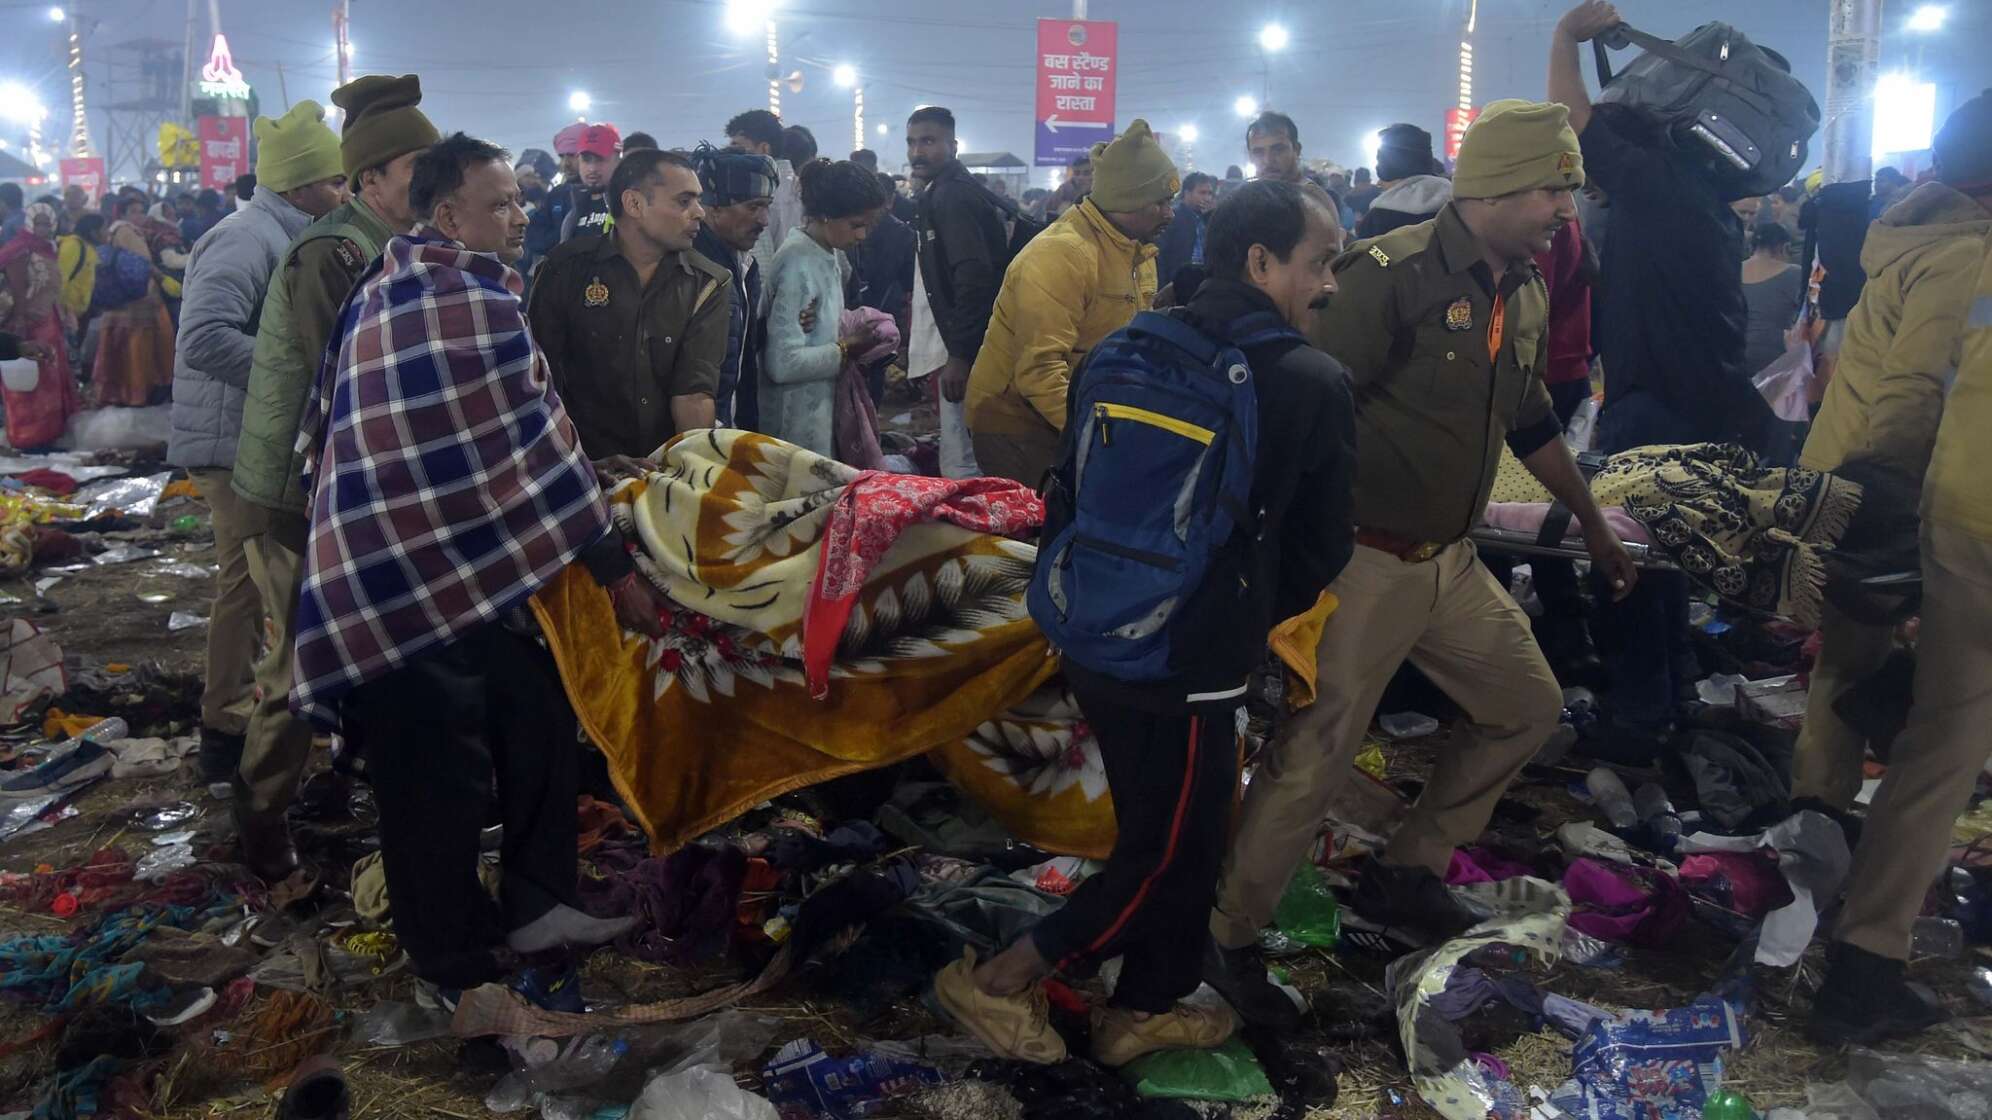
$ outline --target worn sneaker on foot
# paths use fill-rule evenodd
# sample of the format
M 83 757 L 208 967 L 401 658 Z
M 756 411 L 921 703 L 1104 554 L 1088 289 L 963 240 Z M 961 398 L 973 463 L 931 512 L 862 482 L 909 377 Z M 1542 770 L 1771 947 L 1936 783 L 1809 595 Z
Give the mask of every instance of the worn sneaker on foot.
M 1178 1004 L 1169 1012 L 1136 1020 L 1133 1012 L 1114 1007 L 1097 1007 L 1092 1014 L 1092 1056 L 1103 1065 L 1116 1069 L 1147 1053 L 1171 1049 L 1212 1049 L 1223 1045 L 1236 1030 L 1237 1021 L 1228 1008 Z
M 605 944 L 625 934 L 637 924 L 637 916 L 610 919 L 593 917 L 563 904 L 556 904 L 552 909 L 526 925 L 507 934 L 507 944 L 513 951 L 524 954 L 538 953 L 561 947 L 593 947 Z
M 1222 996 L 1245 1023 L 1284 1031 L 1296 1029 L 1301 1025 L 1303 1014 L 1288 995 L 1268 977 L 1262 952 L 1257 945 L 1234 949 L 1223 948 L 1213 940 L 1207 946 L 1203 966 L 1203 979 Z
M 1371 922 L 1387 927 L 1405 927 L 1440 940 L 1456 937 L 1479 923 L 1479 918 L 1454 898 L 1442 880 L 1426 868 L 1388 865 L 1372 857 L 1363 862 L 1358 883 L 1349 907 Z
M 1909 1037 L 1951 1019 L 1951 1015 L 1926 988 L 1905 981 L 1906 962 L 1884 957 L 1844 942 L 1835 942 L 1829 947 L 1827 971 L 1815 996 L 1811 1015 L 1804 1033 L 1813 1042 L 1823 1046 L 1871 1046 L 1884 1041 Z
M 933 990 L 937 1004 L 957 1023 L 1001 1057 L 1043 1064 L 1057 1064 L 1068 1057 L 1066 1043 L 1049 1024 L 1049 1002 L 1041 986 L 1036 984 L 1013 996 L 992 996 L 978 989 L 972 974 L 977 962 L 973 947 L 965 949 L 963 959 L 947 966 L 935 975 Z
M 85 739 L 73 749 L 60 757 L 51 759 L 32 769 L 15 775 L 0 783 L 0 798 L 23 799 L 72 791 L 110 772 L 116 759 L 105 747 Z

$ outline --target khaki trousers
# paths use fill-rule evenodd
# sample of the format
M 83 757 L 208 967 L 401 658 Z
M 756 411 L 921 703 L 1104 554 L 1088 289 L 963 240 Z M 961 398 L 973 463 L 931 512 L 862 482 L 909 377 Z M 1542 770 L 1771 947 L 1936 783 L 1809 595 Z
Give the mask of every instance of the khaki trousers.
M 1966 808 L 1992 745 L 1992 614 L 1992 542 L 1926 520 L 1922 533 L 1923 599 L 1911 709 L 1907 725 L 1891 750 L 1892 761 L 1875 797 L 1847 880 L 1849 893 L 1834 936 L 1859 948 L 1895 959 L 1907 959 L 1912 927 L 1930 884 L 1943 869 L 1955 819 Z
M 262 634 L 263 607 L 249 573 L 244 547 L 246 540 L 261 534 L 268 520 L 263 509 L 236 496 L 230 484 L 232 472 L 224 468 L 189 469 L 190 480 L 210 509 L 218 572 L 208 628 L 204 687 L 201 703 L 202 727 L 230 735 L 244 734 L 253 694 L 253 668 Z
M 1061 442 L 1061 434 L 1047 423 L 1027 434 L 973 432 L 972 443 L 975 461 L 984 476 L 1011 479 L 1034 489 L 1041 486 L 1046 472 L 1056 465 Z
M 292 715 L 288 702 L 292 675 L 294 627 L 303 576 L 302 555 L 309 527 L 302 515 L 272 512 L 269 530 L 245 543 L 250 572 L 272 626 L 272 647 L 256 671 L 256 701 L 250 716 L 234 801 L 239 819 L 278 822 L 289 807 L 307 765 L 313 736 L 310 725 Z
M 1833 710 L 1833 702 L 1847 690 L 1880 669 L 1892 650 L 1894 627 L 1863 624 L 1842 613 L 1829 602 L 1823 609 L 1821 621 L 1822 646 L 1810 678 L 1808 707 L 1794 753 L 1793 798 L 1812 797 L 1843 811 L 1851 808 L 1862 783 L 1866 738 L 1843 721 Z
M 1390 864 L 1446 871 L 1454 848 L 1479 836 L 1507 785 L 1556 728 L 1562 706 L 1560 689 L 1533 637 L 1527 616 L 1479 561 L 1471 543 L 1457 542 L 1429 561 L 1411 564 L 1361 545 L 1331 588 L 1341 603 L 1325 626 L 1317 651 L 1318 698 L 1280 726 L 1245 794 L 1238 828 L 1226 861 L 1211 925 L 1218 942 L 1231 949 L 1252 944 L 1268 923 L 1296 865 L 1314 844 L 1332 794 L 1346 780 L 1386 684 L 1407 658 L 1465 710 L 1423 793 L 1382 857 Z

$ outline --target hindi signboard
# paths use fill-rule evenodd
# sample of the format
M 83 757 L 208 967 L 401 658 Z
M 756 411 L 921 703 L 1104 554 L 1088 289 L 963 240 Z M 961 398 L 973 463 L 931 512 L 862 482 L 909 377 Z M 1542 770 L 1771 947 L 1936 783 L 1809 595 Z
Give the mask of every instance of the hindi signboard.
M 106 181 L 105 158 L 96 156 L 62 158 L 59 162 L 59 174 L 63 188 L 74 185 L 84 190 L 93 206 L 102 198 Z
M 1037 26 L 1035 166 L 1065 166 L 1099 142 L 1113 139 L 1117 73 L 1117 24 L 1113 22 L 1040 19 Z
M 200 144 L 201 186 L 221 190 L 231 186 L 236 179 L 250 170 L 248 126 L 248 118 L 239 116 L 202 116 L 197 121 Z

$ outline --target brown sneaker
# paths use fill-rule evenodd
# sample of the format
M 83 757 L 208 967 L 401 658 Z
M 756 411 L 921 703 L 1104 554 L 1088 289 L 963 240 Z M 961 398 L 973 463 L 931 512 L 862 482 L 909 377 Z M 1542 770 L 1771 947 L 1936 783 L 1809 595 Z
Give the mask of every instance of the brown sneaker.
M 1236 1021 L 1230 1009 L 1178 1004 L 1171 1012 L 1151 1016 L 1145 1020 L 1136 1020 L 1130 1011 L 1113 1007 L 1099 1007 L 1094 1010 L 1092 1020 L 1092 1055 L 1102 1065 L 1117 1068 L 1147 1053 L 1169 1049 L 1214 1049 L 1229 1040 L 1236 1028 Z
M 944 968 L 934 978 L 934 993 L 938 1004 L 952 1019 L 1001 1057 L 1043 1064 L 1058 1064 L 1067 1058 L 1066 1042 L 1048 1025 L 1049 1002 L 1041 986 L 1033 984 L 1026 992 L 1011 996 L 994 996 L 983 992 L 973 983 L 972 974 L 977 962 L 973 947 L 965 949 L 963 959 Z

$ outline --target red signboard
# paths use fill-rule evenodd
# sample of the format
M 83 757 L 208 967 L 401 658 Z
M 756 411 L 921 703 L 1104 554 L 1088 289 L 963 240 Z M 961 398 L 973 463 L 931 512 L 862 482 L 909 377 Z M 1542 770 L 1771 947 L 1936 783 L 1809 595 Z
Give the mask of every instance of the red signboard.
M 1117 24 L 1109 21 L 1038 20 L 1035 87 L 1036 115 L 1035 165 L 1040 166 L 1064 166 L 1089 151 L 1094 143 L 1113 139 L 1117 73 Z
M 220 190 L 229 187 L 236 179 L 250 171 L 248 117 L 234 117 L 202 116 L 197 122 L 200 151 L 201 183 L 203 187 Z
M 84 157 L 64 158 L 59 161 L 60 182 L 65 189 L 72 185 L 81 187 L 89 197 L 91 205 L 95 205 L 104 193 L 106 178 L 106 169 L 104 157 Z
M 1451 161 L 1457 158 L 1463 138 L 1467 130 L 1477 118 L 1480 109 L 1463 110 L 1457 107 L 1446 109 L 1445 119 L 1444 159 Z

